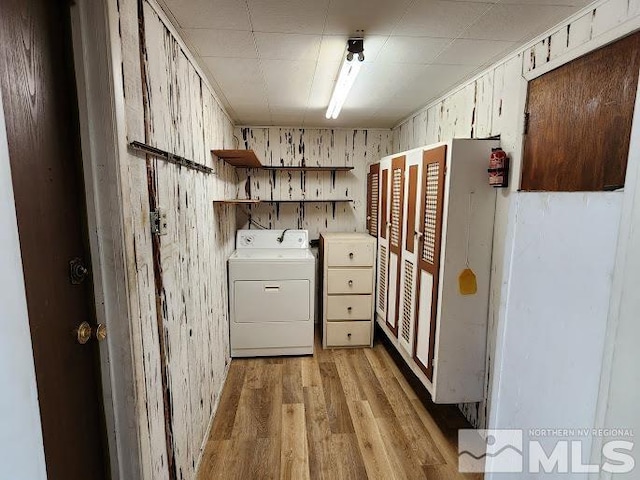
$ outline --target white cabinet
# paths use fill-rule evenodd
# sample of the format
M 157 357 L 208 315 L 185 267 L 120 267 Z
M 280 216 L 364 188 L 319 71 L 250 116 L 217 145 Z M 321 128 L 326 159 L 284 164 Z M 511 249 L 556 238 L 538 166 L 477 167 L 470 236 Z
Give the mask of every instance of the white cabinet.
M 378 209 L 382 217 L 387 212 L 388 228 L 380 227 L 378 237 L 377 322 L 413 371 L 429 390 L 435 403 L 460 403 L 481 401 L 484 395 L 484 377 L 491 260 L 496 191 L 488 185 L 487 166 L 492 147 L 498 146 L 498 141 L 457 139 L 383 158 L 380 162 L 379 202 Z M 458 277 L 468 266 L 475 274 L 477 289 L 475 293 L 462 295 Z M 388 183 L 382 182 L 386 170 Z M 388 197 L 389 205 L 383 204 Z
M 371 235 L 356 233 L 323 233 L 320 237 L 320 255 L 322 263 L 322 286 L 323 347 L 371 346 L 373 342 L 374 292 L 374 267 L 376 256 L 376 241 Z

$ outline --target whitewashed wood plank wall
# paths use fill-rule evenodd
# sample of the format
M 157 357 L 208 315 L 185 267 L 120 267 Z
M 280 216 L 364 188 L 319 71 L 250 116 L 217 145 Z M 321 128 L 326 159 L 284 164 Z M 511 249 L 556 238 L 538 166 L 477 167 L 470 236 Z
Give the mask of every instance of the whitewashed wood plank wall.
M 111 27 L 118 30 L 121 51 L 127 142 L 138 140 L 191 159 L 214 169 L 216 175 L 208 175 L 153 159 L 148 171 L 144 155 L 132 152 L 123 160 L 122 189 L 127 219 L 125 238 L 132 324 L 133 359 L 136 375 L 136 404 L 142 478 L 147 480 L 194 479 L 203 444 L 221 392 L 229 361 L 226 261 L 234 246 L 235 209 L 231 207 L 213 207 L 213 200 L 235 195 L 235 171 L 210 155 L 210 149 L 233 147 L 233 125 L 212 91 L 154 3 L 141 0 L 113 0 L 119 18 Z M 155 263 L 161 274 L 154 276 L 154 250 L 149 221 L 150 183 L 155 187 L 151 198 L 167 212 L 168 235 L 160 237 Z M 142 43 L 139 25 L 143 27 Z
M 240 193 L 255 198 L 271 200 L 352 199 L 353 203 L 336 202 L 318 203 L 262 203 L 256 206 L 239 208 L 238 224 L 245 228 L 260 228 L 249 223 L 249 217 L 256 223 L 268 228 L 296 228 L 309 230 L 311 238 L 318 238 L 321 231 L 364 231 L 366 211 L 366 177 L 369 165 L 391 152 L 391 130 L 371 129 L 319 129 L 260 127 L 236 127 L 235 132 L 240 148 L 253 149 L 263 164 L 273 166 L 353 166 L 353 170 L 346 172 L 275 172 L 251 169 L 240 172 Z
M 498 318 L 506 299 L 502 294 L 508 221 L 510 193 L 518 191 L 522 150 L 524 114 L 527 84 L 525 77 L 560 65 L 580 54 L 585 53 L 608 41 L 637 29 L 640 12 L 640 0 L 610 0 L 600 2 L 593 8 L 585 11 L 537 39 L 533 44 L 489 68 L 472 80 L 425 107 L 393 129 L 393 152 L 399 152 L 424 145 L 456 138 L 481 138 L 500 135 L 502 147 L 509 153 L 512 161 L 511 184 L 509 189 L 498 191 L 495 228 L 489 325 L 486 386 L 487 398 L 491 397 L 490 388 Z M 482 403 L 460 405 L 461 410 L 473 425 L 482 428 L 487 426 L 489 406 L 487 401 Z

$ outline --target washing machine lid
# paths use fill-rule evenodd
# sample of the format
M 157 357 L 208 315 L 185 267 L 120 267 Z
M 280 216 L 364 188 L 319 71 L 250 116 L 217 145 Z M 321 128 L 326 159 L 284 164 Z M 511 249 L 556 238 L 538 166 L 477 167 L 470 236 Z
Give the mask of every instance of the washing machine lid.
M 230 261 L 314 261 L 315 257 L 308 248 L 298 249 L 248 248 L 236 250 L 230 257 Z
M 307 230 L 285 229 L 287 230 L 238 230 L 236 237 L 236 250 L 257 249 L 309 249 L 309 236 Z

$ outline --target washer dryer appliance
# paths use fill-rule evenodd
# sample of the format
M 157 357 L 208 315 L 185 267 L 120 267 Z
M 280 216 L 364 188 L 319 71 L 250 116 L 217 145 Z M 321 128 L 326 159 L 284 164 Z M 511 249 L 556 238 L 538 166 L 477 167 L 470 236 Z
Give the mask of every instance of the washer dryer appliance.
M 229 292 L 231 357 L 297 355 L 312 354 L 314 342 L 315 258 L 309 248 L 308 230 L 238 230 L 236 237 L 236 250 L 229 259 Z

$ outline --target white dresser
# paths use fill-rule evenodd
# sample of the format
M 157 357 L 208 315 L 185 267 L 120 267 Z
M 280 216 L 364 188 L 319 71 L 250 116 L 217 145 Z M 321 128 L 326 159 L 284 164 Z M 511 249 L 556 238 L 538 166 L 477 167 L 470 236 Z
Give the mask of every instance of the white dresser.
M 357 346 L 373 346 L 374 290 L 376 247 L 376 239 L 367 234 L 361 233 L 323 233 L 320 237 L 320 257 L 322 264 L 322 317 L 323 347 L 328 348 Z

